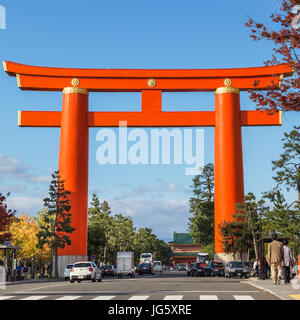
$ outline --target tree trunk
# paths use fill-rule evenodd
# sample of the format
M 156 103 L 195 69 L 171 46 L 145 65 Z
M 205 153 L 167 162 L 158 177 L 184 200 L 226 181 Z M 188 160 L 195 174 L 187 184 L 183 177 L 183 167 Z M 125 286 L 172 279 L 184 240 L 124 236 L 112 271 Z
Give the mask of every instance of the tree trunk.
M 107 247 L 105 244 L 104 249 L 104 263 L 106 266 L 106 261 L 107 251 Z
M 53 266 L 53 270 L 54 278 L 58 278 L 58 257 L 57 248 L 55 248 L 54 251 L 54 255 L 53 259 L 54 257 L 53 261 L 54 259 Z

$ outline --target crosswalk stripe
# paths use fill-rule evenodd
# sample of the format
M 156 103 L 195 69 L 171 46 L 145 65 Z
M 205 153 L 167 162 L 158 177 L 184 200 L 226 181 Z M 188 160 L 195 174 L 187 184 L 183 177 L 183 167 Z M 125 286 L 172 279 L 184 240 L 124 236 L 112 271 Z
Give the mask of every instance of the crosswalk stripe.
M 49 297 L 47 296 L 42 295 L 42 296 L 37 295 L 33 295 L 35 296 L 30 296 L 20 299 L 21 300 L 39 300 Z
M 248 295 L 234 295 L 235 300 L 254 300 L 254 298 L 252 296 Z
M 0 300 L 4 300 L 12 298 L 14 298 L 14 296 L 0 296 Z
M 148 296 L 133 296 L 128 299 L 129 300 L 146 300 L 150 297 Z
M 218 297 L 215 295 L 200 295 L 200 300 L 218 300 Z
M 93 300 L 110 300 L 116 297 L 114 296 L 98 296 L 92 299 Z
M 182 300 L 183 296 L 184 295 L 168 295 L 162 300 Z
M 64 296 L 62 297 L 54 300 L 74 300 L 79 298 L 82 296 Z

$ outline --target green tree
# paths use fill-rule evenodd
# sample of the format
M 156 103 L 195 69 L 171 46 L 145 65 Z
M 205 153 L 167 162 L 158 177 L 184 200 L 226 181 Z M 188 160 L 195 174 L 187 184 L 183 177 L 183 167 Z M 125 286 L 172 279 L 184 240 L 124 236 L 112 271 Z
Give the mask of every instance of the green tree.
M 300 130 L 300 126 L 294 126 L 294 129 L 288 133 L 284 133 L 284 137 L 282 140 L 284 143 L 283 147 L 284 151 L 280 156 L 280 159 L 276 161 L 272 161 L 273 165 L 273 170 L 277 170 L 274 179 L 277 183 L 276 188 L 277 188 L 281 185 L 286 185 L 288 192 L 292 188 L 298 192 L 298 204 L 300 204 Z
M 39 226 L 39 230 L 37 234 L 39 247 L 43 248 L 46 243 L 50 247 L 54 261 L 53 265 L 55 278 L 58 278 L 58 258 L 57 252 L 58 248 L 64 249 L 66 245 L 72 245 L 69 236 L 75 229 L 71 225 L 71 207 L 69 199 L 70 192 L 64 189 L 64 180 L 61 179 L 59 175 L 59 171 L 55 171 L 52 175 L 53 180 L 51 182 L 49 188 L 49 197 L 44 199 L 44 206 L 46 210 L 43 211 L 44 216 L 43 217 L 44 223 Z
M 227 254 L 232 253 L 235 260 L 237 253 L 240 253 L 240 256 L 242 256 L 242 252 L 244 252 L 248 249 L 250 240 L 249 242 L 250 235 L 246 233 L 245 226 L 242 221 L 235 220 L 233 221 L 223 221 L 219 226 L 220 231 L 222 238 L 221 242 L 223 247 L 224 252 Z
M 190 198 L 190 211 L 193 215 L 189 220 L 189 231 L 193 238 L 195 243 L 200 243 L 203 245 L 208 245 L 214 242 L 214 165 L 210 163 L 205 165 L 203 171 L 200 175 L 195 176 L 193 180 L 193 194 L 194 196 Z
M 94 194 L 90 204 L 91 205 L 88 209 L 88 254 L 96 253 L 96 259 L 103 261 L 106 265 L 107 259 L 107 248 L 109 237 L 112 232 L 113 218 L 110 216 L 111 212 L 108 202 L 104 201 L 101 203 L 99 199 L 96 194 Z
M 264 206 L 265 202 L 263 199 L 257 201 L 255 195 L 250 192 L 245 196 L 245 201 L 241 204 L 236 204 L 236 214 L 233 215 L 234 218 L 240 221 L 241 227 L 242 225 L 241 231 L 243 234 L 243 238 L 246 239 L 250 238 L 252 243 L 249 243 L 248 250 L 252 249 L 254 252 L 256 260 L 258 259 L 257 242 L 262 235 L 262 228 L 263 220 L 267 209 L 268 208 Z
M 265 193 L 265 198 L 269 199 L 272 205 L 272 209 L 268 209 L 265 216 L 263 226 L 263 231 L 265 236 L 271 233 L 277 232 L 279 235 L 284 236 L 290 237 L 289 245 L 293 251 L 295 255 L 299 253 L 300 247 L 300 214 L 299 205 L 296 205 L 292 210 L 291 206 L 288 206 L 284 197 L 280 190 L 276 190 L 271 192 Z

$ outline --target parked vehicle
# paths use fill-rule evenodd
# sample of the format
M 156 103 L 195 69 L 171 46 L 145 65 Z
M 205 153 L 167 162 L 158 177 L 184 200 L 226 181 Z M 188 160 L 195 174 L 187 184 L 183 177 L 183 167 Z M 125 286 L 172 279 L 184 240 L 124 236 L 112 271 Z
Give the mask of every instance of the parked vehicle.
M 191 275 L 192 277 L 196 277 L 205 276 L 205 270 L 206 264 L 202 264 L 197 262 L 197 263 L 194 264 L 191 269 Z
M 177 266 L 177 270 L 180 271 L 186 271 L 186 267 L 187 268 L 185 263 L 181 263 L 183 264 L 178 264 Z
M 91 280 L 94 282 L 98 281 L 99 283 L 102 279 L 102 276 L 101 271 L 94 262 L 89 261 L 85 261 L 83 262 L 75 262 L 73 266 L 70 273 L 70 281 L 72 284 L 76 280 L 77 280 L 79 284 L 81 281 L 86 280 Z
M 225 277 L 229 277 L 230 278 L 234 276 L 237 276 L 241 278 L 243 277 L 248 278 L 248 273 L 247 269 L 242 261 L 229 261 L 226 266 L 225 269 Z
M 67 264 L 64 269 L 64 278 L 65 280 L 69 280 L 70 278 L 70 273 L 73 266 L 73 264 Z
M 207 264 L 209 261 L 209 254 L 207 253 L 198 253 L 197 256 L 197 262 L 199 263 L 203 263 Z
M 163 270 L 161 261 L 153 261 L 153 263 L 152 268 L 153 272 L 158 272 L 162 273 Z
M 207 275 L 212 277 L 216 276 L 221 277 L 225 276 L 225 267 L 223 263 L 221 261 L 213 260 L 207 264 L 207 270 L 206 268 Z
M 116 276 L 117 272 L 117 270 L 115 266 L 113 265 L 106 265 L 108 266 L 103 266 L 102 269 L 102 274 L 103 278 L 105 276 Z
M 152 265 L 149 263 L 143 263 L 139 265 L 138 264 L 137 273 L 140 275 L 150 273 L 148 274 L 153 274 Z
M 153 254 L 151 253 L 142 253 L 140 256 L 140 264 L 145 263 L 151 263 L 152 265 L 153 261 Z
M 117 252 L 117 274 L 118 278 L 122 278 L 124 276 L 129 276 L 132 278 L 134 278 L 135 265 L 134 264 L 134 252 L 128 251 L 126 252 Z
M 197 263 L 192 263 L 187 267 L 186 272 L 187 270 L 187 276 L 191 276 L 192 270 L 192 269 L 195 265 Z

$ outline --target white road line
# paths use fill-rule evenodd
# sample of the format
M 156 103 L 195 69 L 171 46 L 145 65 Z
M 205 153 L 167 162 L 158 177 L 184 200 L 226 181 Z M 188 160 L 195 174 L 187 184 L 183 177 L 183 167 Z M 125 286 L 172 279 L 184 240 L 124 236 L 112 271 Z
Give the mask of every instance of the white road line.
M 150 297 L 148 296 L 133 296 L 128 299 L 129 300 L 146 300 Z
M 200 300 L 218 300 L 218 297 L 215 295 L 200 295 Z
M 93 300 L 110 300 L 116 297 L 114 296 L 98 296 L 92 299 Z
M 35 288 L 22 290 L 14 292 L 15 293 L 21 293 L 31 291 L 38 290 L 46 288 L 51 288 L 59 286 L 65 286 L 67 285 L 65 282 L 64 284 L 60 284 L 52 285 L 44 286 Z
M 40 296 L 36 295 L 34 296 L 30 296 L 19 300 L 39 300 L 49 297 L 47 296 L 42 296 L 44 295 Z
M 14 296 L 0 296 L 0 300 L 5 300 L 8 299 L 16 297 Z
M 251 296 L 247 295 L 234 295 L 235 300 L 253 300 L 255 299 Z
M 162 300 L 182 300 L 183 296 L 184 295 L 168 295 Z
M 63 297 L 55 299 L 56 300 L 75 300 L 81 297 L 82 296 L 63 296 Z

